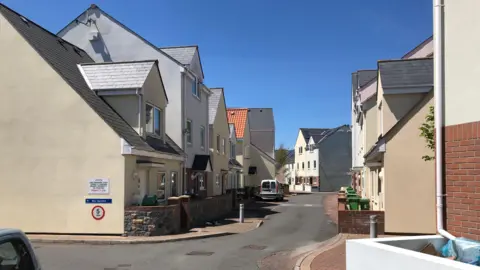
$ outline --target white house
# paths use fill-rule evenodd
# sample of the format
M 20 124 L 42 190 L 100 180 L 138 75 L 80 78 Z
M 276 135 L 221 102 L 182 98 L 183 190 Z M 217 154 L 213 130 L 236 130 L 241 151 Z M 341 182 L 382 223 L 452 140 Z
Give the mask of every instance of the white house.
M 58 33 L 59 36 L 83 49 L 97 62 L 124 61 L 151 59 L 157 59 L 164 85 L 170 102 L 166 112 L 166 131 L 173 141 L 181 147 L 186 153 L 186 158 L 184 162 L 183 192 L 201 194 L 206 194 L 205 186 L 206 172 L 211 171 L 211 165 L 209 153 L 209 137 L 208 96 L 211 92 L 203 83 L 204 77 L 198 47 L 194 46 L 180 47 L 160 48 L 146 40 L 95 5 L 91 5 L 88 9 L 70 23 Z

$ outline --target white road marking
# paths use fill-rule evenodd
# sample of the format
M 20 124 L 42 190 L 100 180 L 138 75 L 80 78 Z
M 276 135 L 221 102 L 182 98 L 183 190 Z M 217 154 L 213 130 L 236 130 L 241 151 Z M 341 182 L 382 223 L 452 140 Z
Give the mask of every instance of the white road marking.
M 310 204 L 306 204 L 303 206 L 308 207 L 312 207 L 314 205 Z

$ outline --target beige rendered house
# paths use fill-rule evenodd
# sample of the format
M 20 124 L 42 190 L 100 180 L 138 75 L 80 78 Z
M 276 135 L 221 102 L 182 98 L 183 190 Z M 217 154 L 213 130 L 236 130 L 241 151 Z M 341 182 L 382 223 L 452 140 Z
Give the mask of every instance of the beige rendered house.
M 433 58 L 416 58 L 418 59 L 378 61 L 378 76 L 376 105 L 367 111 L 367 118 L 370 112 L 377 116 L 376 136 L 378 140 L 370 148 L 364 156 L 368 172 L 366 184 L 373 209 L 385 211 L 385 231 L 389 233 L 416 233 L 427 234 L 436 232 L 435 207 L 434 163 L 422 160 L 422 156 L 433 154 L 426 146 L 425 139 L 419 136 L 419 128 L 424 121 L 430 107 L 433 103 Z M 367 146 L 370 146 L 373 136 L 371 127 L 367 125 Z
M 211 88 L 212 93 L 209 98 L 209 119 L 210 149 L 213 172 L 209 176 L 209 182 L 207 185 L 208 196 L 212 196 L 225 194 L 227 189 L 229 169 L 230 152 L 231 150 L 230 143 L 230 130 L 227 117 L 225 98 L 223 88 Z
M 85 52 L 44 29 L 33 22 L 0 4 L 0 96 L 0 137 L 9 142 L 1 147 L 4 154 L 0 160 L 0 205 L 16 205 L 0 208 L 0 215 L 7 217 L 0 220 L 0 227 L 16 227 L 28 232 L 56 233 L 124 234 L 124 207 L 140 203 L 144 195 L 157 195 L 162 201 L 171 195 L 177 195 L 182 188 L 178 180 L 184 158 L 181 150 L 165 133 L 165 108 L 168 102 L 156 61 L 143 61 L 116 63 L 95 64 Z

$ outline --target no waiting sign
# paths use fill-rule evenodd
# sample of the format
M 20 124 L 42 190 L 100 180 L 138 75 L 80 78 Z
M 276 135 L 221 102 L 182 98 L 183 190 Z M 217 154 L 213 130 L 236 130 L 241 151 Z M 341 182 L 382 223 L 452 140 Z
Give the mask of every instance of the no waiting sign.
M 104 218 L 105 214 L 105 209 L 101 206 L 97 205 L 93 207 L 91 213 L 92 217 L 96 220 L 100 220 Z

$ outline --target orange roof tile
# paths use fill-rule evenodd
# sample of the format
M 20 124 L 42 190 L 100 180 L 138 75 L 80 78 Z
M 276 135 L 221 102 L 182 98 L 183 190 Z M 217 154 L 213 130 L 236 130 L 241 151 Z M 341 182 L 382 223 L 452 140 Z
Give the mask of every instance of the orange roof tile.
M 244 137 L 244 132 L 246 124 L 248 113 L 248 109 L 227 109 L 228 124 L 229 123 L 233 123 L 235 126 L 236 133 L 236 137 L 240 139 Z

